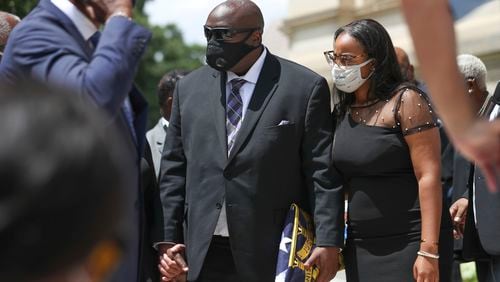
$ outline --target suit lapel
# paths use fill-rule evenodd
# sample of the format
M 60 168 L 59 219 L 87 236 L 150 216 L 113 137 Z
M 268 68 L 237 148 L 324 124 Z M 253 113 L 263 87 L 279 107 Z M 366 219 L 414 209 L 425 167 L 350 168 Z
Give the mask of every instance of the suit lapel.
M 243 121 L 241 127 L 238 132 L 230 155 L 227 164 L 231 162 L 234 157 L 240 150 L 245 141 L 251 134 L 278 85 L 278 80 L 280 72 L 280 66 L 276 58 L 272 54 L 268 53 L 267 55 L 249 104 Z M 225 122 L 221 124 L 225 124 Z
M 129 131 L 129 135 L 137 149 L 138 154 L 142 155 L 143 150 L 145 142 L 145 135 L 147 119 L 147 103 L 135 85 L 133 85 L 128 97 L 129 97 L 134 117 L 133 121 L 133 125 L 134 129 L 130 128 L 130 125 L 128 121 L 122 105 L 121 112 L 122 118 L 127 126 L 127 128 Z M 134 140 L 132 130 L 134 130 L 137 140 Z
M 157 152 L 161 154 L 163 150 L 164 142 L 166 134 L 166 130 L 165 129 L 163 126 L 161 121 L 158 121 L 157 125 L 155 127 L 153 132 L 154 140 L 155 144 L 154 145 L 157 151 Z
M 225 159 L 227 159 L 227 143 L 226 126 L 225 128 L 226 120 L 225 106 L 226 102 L 226 86 L 225 82 L 226 78 L 225 74 L 223 75 L 219 72 L 214 70 L 212 74 L 213 77 L 212 81 L 212 85 L 208 86 L 209 92 L 211 93 L 210 97 L 211 101 L 214 121 L 216 128 L 216 132 Z
M 55 18 L 55 20 L 59 22 L 63 27 L 76 41 L 87 54 L 91 58 L 92 53 L 83 37 L 73 22 L 58 8 L 48 0 L 41 0 L 38 6 L 52 14 Z

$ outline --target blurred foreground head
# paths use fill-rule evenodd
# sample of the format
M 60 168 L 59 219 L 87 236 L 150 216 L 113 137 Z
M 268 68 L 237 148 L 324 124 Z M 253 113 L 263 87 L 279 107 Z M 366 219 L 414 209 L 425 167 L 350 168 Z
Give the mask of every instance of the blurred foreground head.
M 121 236 L 116 230 L 122 216 L 123 194 L 130 184 L 126 177 L 128 168 L 123 165 L 131 161 L 124 160 L 123 145 L 97 108 L 70 93 L 47 89 L 43 85 L 9 87 L 0 87 L 0 179 L 0 281 L 100 281 L 118 259 L 120 251 L 118 240 Z

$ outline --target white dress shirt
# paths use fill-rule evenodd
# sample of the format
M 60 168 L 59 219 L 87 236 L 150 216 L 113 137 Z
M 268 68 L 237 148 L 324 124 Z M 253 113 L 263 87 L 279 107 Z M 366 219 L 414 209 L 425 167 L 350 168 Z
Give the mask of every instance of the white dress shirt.
M 161 123 L 164 128 L 167 127 L 167 129 L 169 125 L 169 121 L 168 121 L 163 117 L 161 117 L 160 120 Z
M 244 76 L 240 76 L 230 71 L 227 72 L 226 91 L 226 102 L 231 92 L 231 85 L 230 81 L 234 79 L 243 79 L 247 82 L 242 85 L 239 91 L 243 103 L 242 108 L 242 115 L 240 124 L 243 122 L 249 103 L 253 94 L 254 89 L 259 77 L 268 51 L 264 48 L 264 50 L 260 56 L 257 60 L 247 72 Z
M 73 23 L 81 34 L 85 41 L 88 41 L 93 34 L 98 31 L 97 27 L 72 3 L 68 0 L 51 0 L 52 4 L 53 4 L 65 14 Z
M 226 91 L 226 102 L 231 92 L 231 85 L 230 81 L 236 78 L 239 79 L 243 79 L 247 82 L 242 85 L 239 91 L 243 103 L 242 108 L 242 116 L 236 128 L 226 140 L 234 140 L 244 120 L 246 112 L 254 91 L 255 87 L 260 75 L 267 53 L 266 47 L 263 52 L 257 60 L 247 72 L 245 75 L 241 76 L 229 71 L 227 72 Z M 224 200 L 214 234 L 220 236 L 228 237 L 229 235 L 227 224 L 226 207 Z

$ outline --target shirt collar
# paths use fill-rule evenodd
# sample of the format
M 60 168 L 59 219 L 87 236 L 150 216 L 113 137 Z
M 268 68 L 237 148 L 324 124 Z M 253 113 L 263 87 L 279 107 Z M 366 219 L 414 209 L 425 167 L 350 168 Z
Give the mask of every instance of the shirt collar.
M 163 128 L 164 127 L 166 126 L 167 127 L 169 126 L 169 122 L 163 117 L 160 118 L 160 122 Z
M 251 83 L 256 84 L 263 66 L 267 52 L 267 50 L 264 46 L 264 49 L 262 53 L 255 63 L 252 66 L 247 72 L 244 76 L 239 76 L 231 71 L 227 71 L 227 83 L 229 83 L 232 79 L 236 78 L 240 78 L 246 80 L 246 82 L 250 82 Z
M 51 0 L 51 2 L 65 14 L 74 24 L 86 42 L 88 41 L 92 35 L 98 31 L 96 27 L 75 5 L 68 0 Z

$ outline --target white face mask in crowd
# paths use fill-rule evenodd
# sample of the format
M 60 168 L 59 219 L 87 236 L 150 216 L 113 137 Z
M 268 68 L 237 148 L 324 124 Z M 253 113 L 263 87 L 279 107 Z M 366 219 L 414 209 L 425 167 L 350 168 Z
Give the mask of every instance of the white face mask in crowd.
M 337 89 L 344 92 L 349 93 L 355 92 L 373 73 L 373 70 L 367 78 L 362 78 L 361 73 L 361 68 L 366 65 L 374 59 L 370 59 L 360 64 L 349 66 L 340 66 L 335 63 L 331 71 L 332 75 L 333 81 Z

